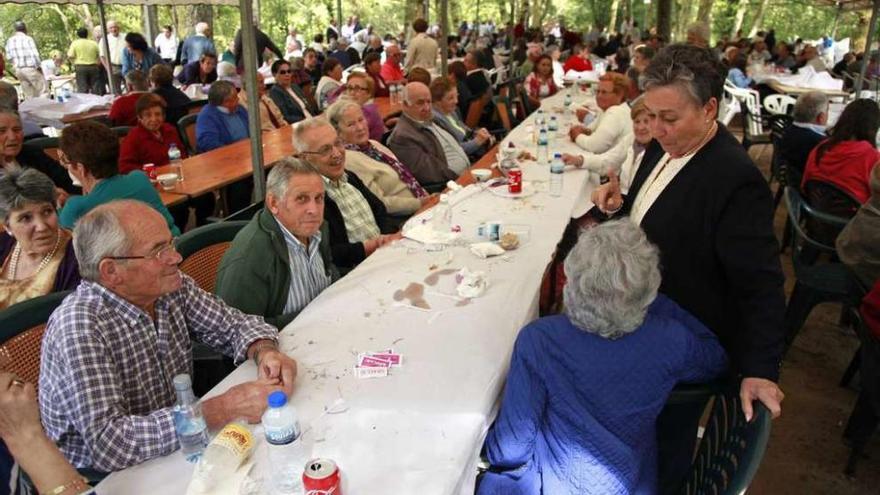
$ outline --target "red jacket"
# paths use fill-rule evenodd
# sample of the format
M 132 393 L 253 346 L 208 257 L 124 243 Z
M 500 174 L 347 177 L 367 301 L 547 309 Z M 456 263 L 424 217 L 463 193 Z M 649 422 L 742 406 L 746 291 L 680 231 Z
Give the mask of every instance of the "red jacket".
M 871 194 L 869 183 L 872 169 L 880 160 L 880 154 L 873 144 L 865 141 L 843 141 L 826 150 L 820 163 L 816 162 L 817 151 L 824 141 L 811 151 L 807 160 L 801 187 L 809 180 L 818 180 L 832 184 L 848 193 L 862 205 L 868 200 Z
M 120 96 L 114 100 L 111 106 L 109 114 L 109 118 L 114 126 L 136 126 L 138 123 L 135 108 L 137 100 L 146 93 L 137 92 L 135 93 L 130 93 Z
M 573 55 L 568 58 L 563 66 L 564 73 L 567 73 L 570 69 L 578 72 L 591 71 L 593 70 L 592 64 L 590 60 L 581 57 L 576 55 Z
M 143 165 L 147 163 L 152 163 L 158 166 L 169 164 L 168 150 L 171 143 L 176 144 L 181 153 L 181 158 L 186 158 L 187 154 L 175 128 L 166 122 L 160 127 L 161 139 L 140 125 L 135 126 L 124 139 L 120 147 L 119 170 L 121 174 L 126 174 L 134 170 L 141 170 Z
M 880 279 L 875 284 L 870 292 L 866 295 L 861 304 L 860 311 L 865 324 L 869 330 L 876 338 L 880 339 Z
M 405 76 L 399 65 L 391 60 L 385 60 L 387 61 L 381 65 L 380 74 L 384 81 L 388 83 L 405 80 Z

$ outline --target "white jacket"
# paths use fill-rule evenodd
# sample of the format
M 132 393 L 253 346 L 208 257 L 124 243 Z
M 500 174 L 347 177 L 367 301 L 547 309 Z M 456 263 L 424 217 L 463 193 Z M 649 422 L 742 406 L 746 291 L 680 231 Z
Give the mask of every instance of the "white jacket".
M 598 154 L 604 153 L 621 144 L 625 137 L 632 134 L 632 123 L 629 106 L 625 103 L 612 106 L 603 112 L 592 122 L 587 126 L 592 132 L 589 136 L 582 134 L 576 138 L 576 143 L 583 149 L 591 153 Z

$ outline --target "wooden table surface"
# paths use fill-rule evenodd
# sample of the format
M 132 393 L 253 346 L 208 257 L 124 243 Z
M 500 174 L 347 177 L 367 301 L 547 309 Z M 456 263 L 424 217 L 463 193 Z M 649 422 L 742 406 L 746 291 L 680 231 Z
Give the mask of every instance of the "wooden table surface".
M 163 203 L 167 207 L 176 205 L 184 202 L 188 199 L 188 195 L 163 190 L 160 186 L 157 185 L 157 191 Z
M 95 119 L 104 120 L 109 120 L 110 109 L 97 109 L 93 110 L 76 114 L 69 114 L 64 116 L 60 121 L 66 125 L 83 120 Z
M 376 97 L 373 101 L 377 107 L 382 118 L 384 119 L 398 112 L 402 111 L 402 106 L 399 104 L 391 104 L 389 97 Z

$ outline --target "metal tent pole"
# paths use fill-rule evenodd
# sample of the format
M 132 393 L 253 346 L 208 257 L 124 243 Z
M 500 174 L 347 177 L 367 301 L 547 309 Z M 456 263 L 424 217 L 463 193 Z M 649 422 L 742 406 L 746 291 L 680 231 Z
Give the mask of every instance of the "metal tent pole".
M 880 0 L 874 0 L 872 12 L 866 41 L 865 54 L 861 63 L 858 77 L 856 81 L 855 88 L 857 97 L 862 88 L 862 85 L 866 75 L 867 63 L 871 53 L 871 46 L 874 40 L 876 33 L 878 13 L 880 10 Z
M 117 95 L 117 89 L 113 79 L 112 67 L 109 44 L 107 26 L 104 7 L 103 0 L 97 0 L 97 4 L 100 21 L 102 29 L 102 42 L 106 56 L 107 64 L 104 66 L 107 73 L 108 83 L 112 95 Z
M 254 195 L 258 201 L 263 200 L 265 193 L 265 176 L 263 166 L 263 159 L 262 142 L 258 92 L 256 86 L 256 74 L 257 70 L 256 63 L 257 55 L 254 43 L 256 39 L 253 12 L 253 4 L 251 0 L 242 0 L 240 4 L 241 34 L 245 74 L 245 87 L 247 98 L 248 123 L 251 147 L 251 158 L 253 170 L 254 186 Z
M 448 35 L 449 31 L 448 22 L 448 0 L 440 0 L 440 19 L 439 23 L 440 27 L 441 75 L 445 77 L 448 73 L 447 69 L 448 59 Z

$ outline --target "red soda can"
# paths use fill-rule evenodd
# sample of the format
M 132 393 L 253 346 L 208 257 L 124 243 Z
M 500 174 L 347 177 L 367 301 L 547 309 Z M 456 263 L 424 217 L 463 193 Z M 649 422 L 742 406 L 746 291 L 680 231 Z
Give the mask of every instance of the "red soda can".
M 335 462 L 329 459 L 325 459 L 317 458 L 306 463 L 302 479 L 305 492 L 305 495 L 342 495 L 341 478 L 341 473 Z
M 157 182 L 157 173 L 156 166 L 152 163 L 145 163 L 142 168 L 144 172 L 149 178 L 151 182 Z
M 522 170 L 519 168 L 513 168 L 508 171 L 508 192 L 512 194 L 518 194 L 522 192 Z

